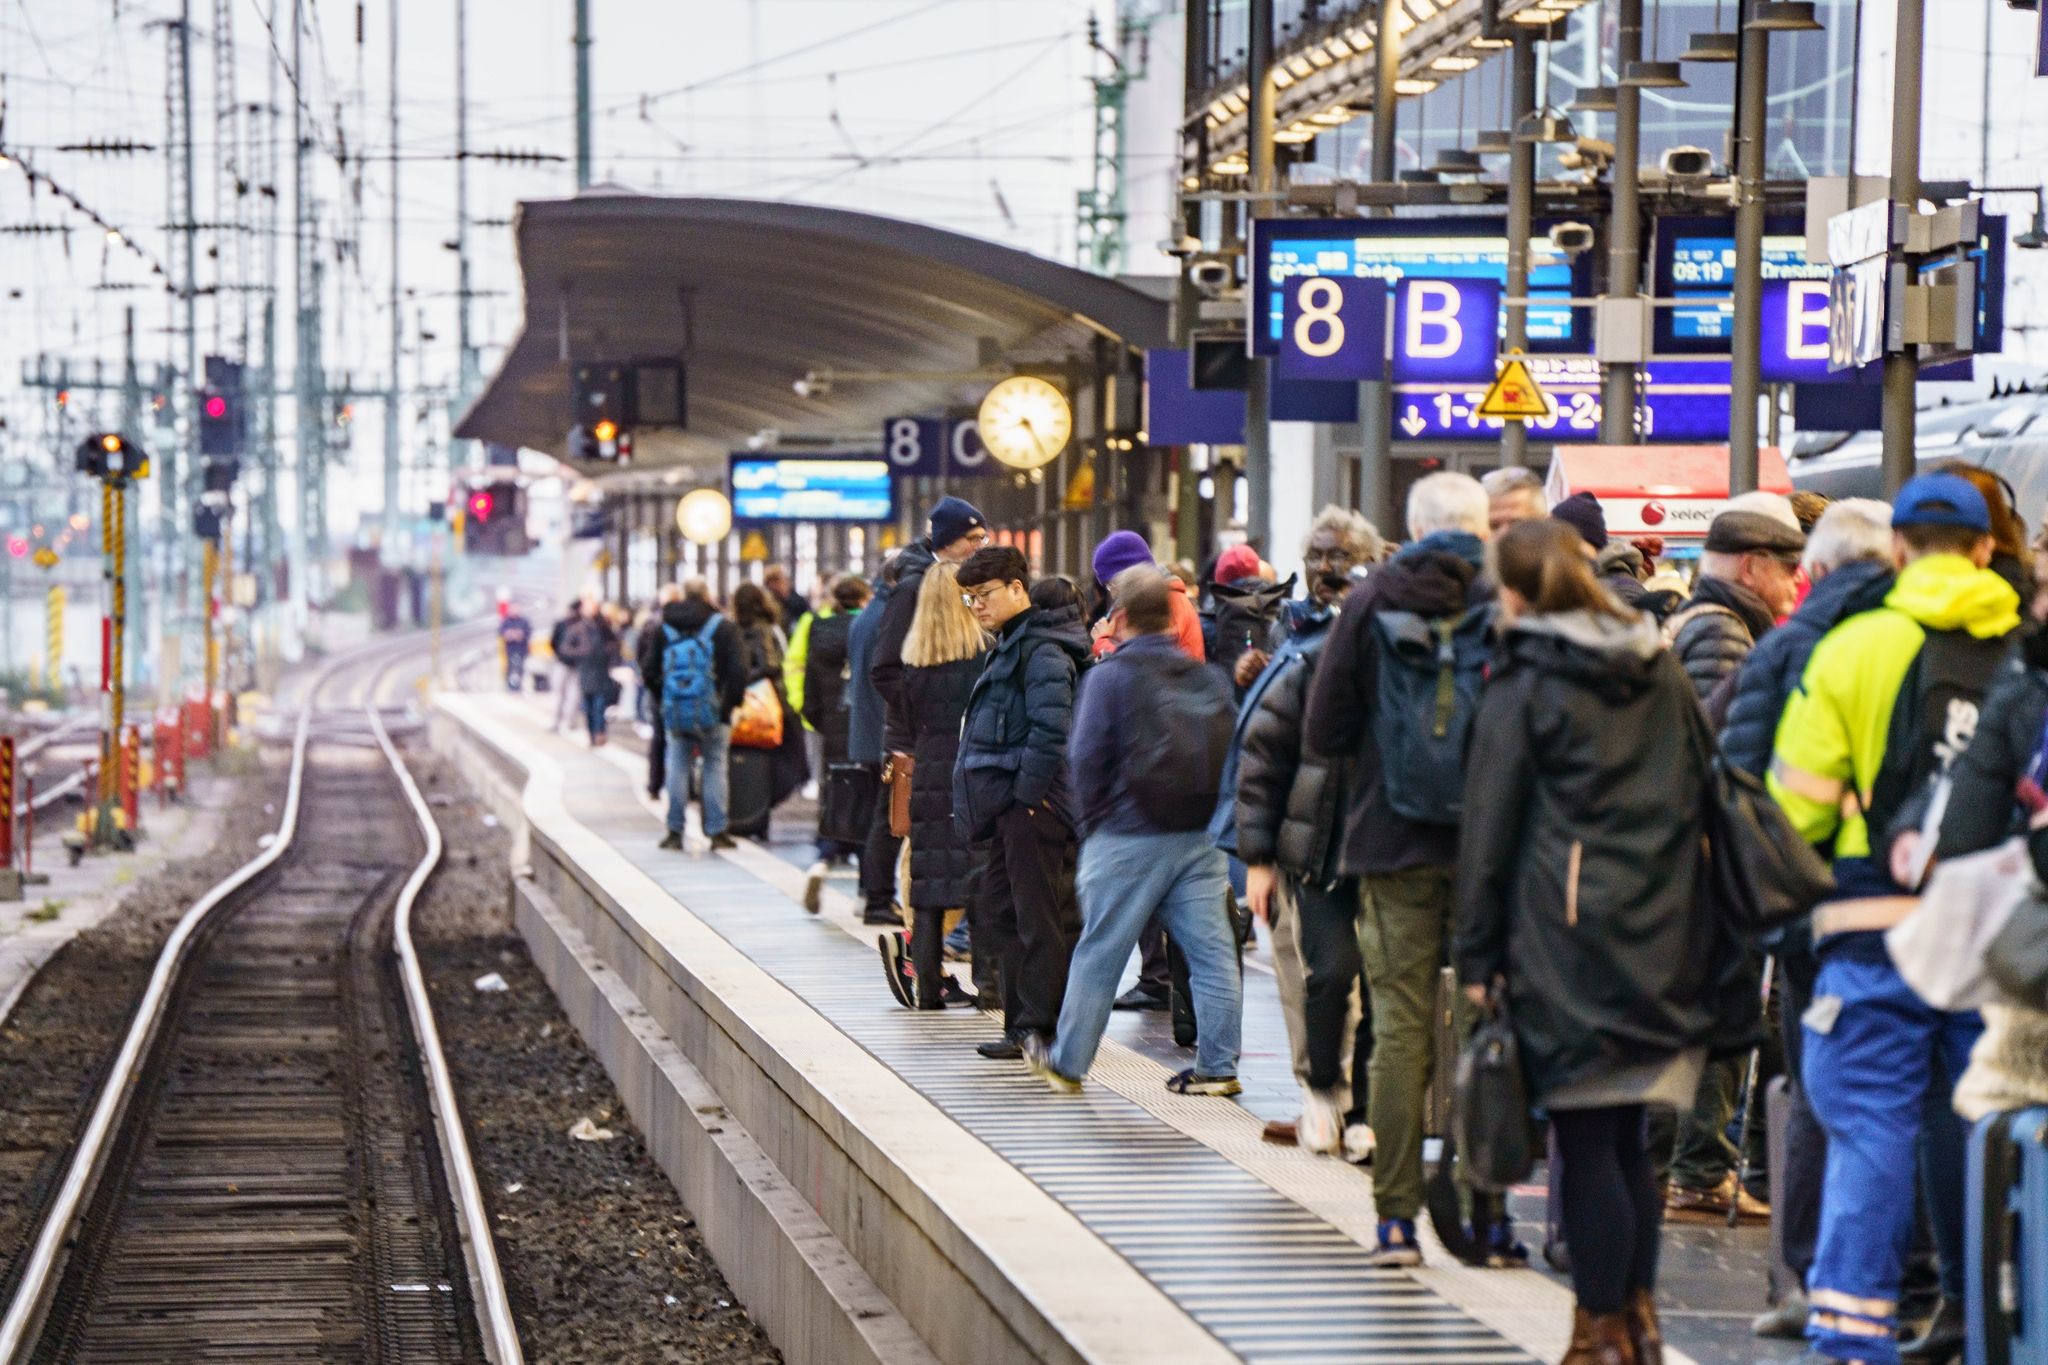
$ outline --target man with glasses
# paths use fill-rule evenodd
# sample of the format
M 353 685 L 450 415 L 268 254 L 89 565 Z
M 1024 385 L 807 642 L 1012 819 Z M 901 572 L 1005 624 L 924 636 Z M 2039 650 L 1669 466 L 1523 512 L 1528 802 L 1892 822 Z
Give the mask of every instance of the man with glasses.
M 1074 887 L 1077 813 L 1065 766 L 1078 672 L 1089 656 L 1089 640 L 1077 623 L 1055 622 L 1031 606 L 1027 561 L 1013 546 L 988 546 L 969 555 L 958 571 L 964 601 L 996 639 L 969 697 L 953 778 L 955 818 L 971 839 L 989 843 L 979 901 L 984 916 L 972 928 L 976 954 L 992 952 L 1001 968 L 1005 1037 L 978 1046 L 991 1059 L 1020 1059 L 1027 1034 L 1051 1041 L 1064 998 L 1070 959 L 1081 928 Z
M 928 535 L 903 548 L 891 563 L 897 576 L 894 587 L 876 596 L 867 611 L 880 610 L 867 670 L 857 673 L 850 685 L 862 694 L 849 699 L 850 710 L 871 715 L 886 707 L 884 733 L 908 733 L 911 728 L 900 713 L 899 686 L 903 670 L 902 647 L 914 619 L 917 598 L 925 572 L 939 559 L 958 564 L 989 541 L 987 522 L 979 510 L 963 499 L 949 496 L 938 500 L 928 516 Z M 890 834 L 887 800 L 877 801 L 870 833 L 860 859 L 860 883 L 864 901 L 863 923 L 874 925 L 901 925 L 902 919 L 894 908 L 896 864 L 901 842 Z

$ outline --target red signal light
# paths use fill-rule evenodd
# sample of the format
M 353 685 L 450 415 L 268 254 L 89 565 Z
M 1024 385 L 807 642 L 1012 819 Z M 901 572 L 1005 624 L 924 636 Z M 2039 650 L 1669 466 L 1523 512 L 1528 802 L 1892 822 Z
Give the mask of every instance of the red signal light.
M 216 394 L 207 396 L 204 406 L 205 415 L 209 418 L 219 420 L 227 415 L 228 407 L 227 400 L 221 395 Z
M 25 538 L 18 536 L 9 536 L 7 543 L 8 553 L 14 558 L 23 558 L 29 553 L 29 543 Z
M 480 524 L 488 521 L 494 508 L 494 497 L 488 490 L 476 490 L 469 495 L 467 506 L 471 517 Z

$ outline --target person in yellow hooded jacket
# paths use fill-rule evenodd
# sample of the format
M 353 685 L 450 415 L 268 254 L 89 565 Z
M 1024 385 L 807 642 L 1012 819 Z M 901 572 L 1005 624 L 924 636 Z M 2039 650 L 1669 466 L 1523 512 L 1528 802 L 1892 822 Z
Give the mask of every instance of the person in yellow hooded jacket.
M 1935 1011 L 1908 988 L 1889 958 L 1883 932 L 1910 913 L 1924 869 L 1913 866 L 1913 838 L 1892 839 L 1902 813 L 1969 742 L 1981 697 L 2007 654 L 2007 637 L 2019 624 L 2017 593 L 1987 566 L 1992 550 L 1989 505 L 1970 481 L 1945 473 L 1915 477 L 1897 495 L 1892 522 L 1900 572 L 1882 607 L 1845 619 L 1817 644 L 1777 728 L 1768 788 L 1806 838 L 1833 851 L 1838 893 L 1814 911 L 1813 931 L 1820 969 L 1805 1017 L 1803 1079 L 1828 1141 L 1819 1241 L 1808 1281 L 1808 1341 L 1817 1355 L 1831 1360 L 1897 1365 L 1899 1284 L 1915 1221 L 1912 1175 L 1919 1143 L 1945 1155 L 1962 1152 L 1960 1122 L 1948 1107 L 1925 1104 L 1932 1085 L 1951 1091 L 1983 1026 L 1976 1013 Z M 1904 1347 L 1908 1357 L 1947 1358 L 1939 1349 L 1960 1328 L 1963 1210 L 1959 1159 L 1930 1161 L 1923 1186 L 1949 1300 L 1922 1340 Z

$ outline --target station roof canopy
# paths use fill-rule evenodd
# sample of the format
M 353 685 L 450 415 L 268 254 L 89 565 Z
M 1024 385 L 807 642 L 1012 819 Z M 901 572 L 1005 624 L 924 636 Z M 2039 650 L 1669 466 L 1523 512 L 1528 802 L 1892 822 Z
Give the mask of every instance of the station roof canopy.
M 979 369 L 986 341 L 999 348 L 1005 364 L 1062 362 L 1105 337 L 1132 349 L 1166 345 L 1167 305 L 1129 285 L 994 243 L 917 223 L 831 208 L 767 201 L 645 196 L 599 189 L 568 199 L 522 203 L 514 227 L 524 294 L 524 329 L 499 369 L 457 425 L 457 436 L 563 454 L 571 415 L 571 362 L 683 357 L 687 370 L 688 430 L 637 432 L 634 468 L 722 467 L 725 455 L 765 429 L 793 438 L 835 437 L 872 447 L 890 415 L 938 413 L 977 401 L 990 381 L 958 378 Z M 874 376 L 835 380 L 828 393 L 799 396 L 793 383 L 812 371 Z

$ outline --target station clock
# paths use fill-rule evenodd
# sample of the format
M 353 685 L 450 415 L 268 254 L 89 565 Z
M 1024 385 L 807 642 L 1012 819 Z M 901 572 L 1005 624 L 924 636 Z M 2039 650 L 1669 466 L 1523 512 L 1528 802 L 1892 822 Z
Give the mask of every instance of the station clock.
M 1003 465 L 1022 470 L 1036 469 L 1053 461 L 1066 446 L 1072 434 L 1072 411 L 1064 391 L 1051 382 L 1034 376 L 1015 376 L 1000 381 L 987 394 L 980 405 L 977 424 L 982 443 Z

